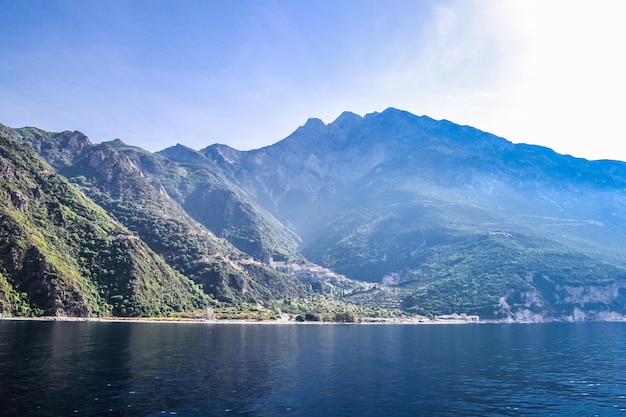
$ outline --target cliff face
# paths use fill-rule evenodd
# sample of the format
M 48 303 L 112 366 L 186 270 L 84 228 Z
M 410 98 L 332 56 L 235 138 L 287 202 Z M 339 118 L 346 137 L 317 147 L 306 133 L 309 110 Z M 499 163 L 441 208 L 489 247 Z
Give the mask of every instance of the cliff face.
M 211 301 L 190 281 L 173 271 L 142 242 L 132 236 L 130 232 L 61 177 L 29 147 L 0 134 L 0 302 L 4 314 L 27 315 L 86 316 L 119 315 L 160 315 L 177 311 L 201 309 Z
M 547 277 L 543 276 L 536 283 L 534 278 L 531 283 L 544 288 L 541 293 L 537 290 L 523 291 L 509 290 L 499 301 L 498 308 L 494 311 L 494 315 L 501 319 L 519 322 L 540 322 L 556 320 L 563 321 L 608 320 L 626 319 L 624 308 L 626 301 L 626 280 L 621 279 L 605 284 L 583 285 L 560 285 L 553 282 Z

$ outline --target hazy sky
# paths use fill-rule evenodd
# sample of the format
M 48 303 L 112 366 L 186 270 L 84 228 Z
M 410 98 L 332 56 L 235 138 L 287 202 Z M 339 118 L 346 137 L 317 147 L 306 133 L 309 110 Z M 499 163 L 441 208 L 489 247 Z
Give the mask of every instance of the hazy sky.
M 362 115 L 391 107 L 479 128 L 513 141 L 544 145 L 561 152 L 591 159 L 626 159 L 623 123 L 626 92 L 626 3 L 621 1 L 479 0 L 439 1 L 395 0 L 185 1 L 0 0 L 0 123 L 13 127 L 34 126 L 53 131 L 80 130 L 96 142 L 117 138 L 153 151 L 180 143 L 198 150 L 218 141 L 243 150 L 274 144 L 314 116 L 331 123 L 345 109 Z

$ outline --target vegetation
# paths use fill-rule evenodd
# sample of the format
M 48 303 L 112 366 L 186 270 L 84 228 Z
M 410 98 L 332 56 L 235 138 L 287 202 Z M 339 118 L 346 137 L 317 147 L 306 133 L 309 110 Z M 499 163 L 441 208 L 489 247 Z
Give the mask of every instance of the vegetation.
M 166 315 L 177 311 L 192 310 L 206 306 L 210 301 L 191 281 L 172 270 L 142 242 L 60 176 L 26 145 L 20 144 L 4 136 L 0 137 L 0 301 L 4 313 L 14 315 L 42 315 L 101 316 L 113 314 L 135 316 Z
M 3 177 L 0 306 L 13 314 L 124 314 L 128 315 L 191 314 L 201 305 L 213 305 L 218 316 L 270 319 L 286 314 L 302 320 L 350 322 L 368 317 L 400 317 L 407 315 L 475 314 L 485 318 L 524 320 L 598 318 L 614 313 L 626 315 L 626 220 L 620 215 L 626 208 L 626 164 L 613 161 L 589 161 L 563 156 L 544 148 L 514 144 L 475 129 L 391 109 L 363 117 L 348 115 L 329 125 L 314 120 L 273 146 L 243 153 L 219 144 L 197 151 L 178 145 L 156 154 L 116 141 L 95 145 L 79 132 L 48 133 L 35 128 L 13 129 L 0 126 L 8 141 L 27 143 L 50 164 L 30 171 L 32 151 L 23 146 L 5 159 L 0 173 Z M 78 193 L 56 170 L 85 194 Z
M 179 145 L 161 152 L 172 159 L 148 152 L 139 148 L 126 145 L 119 140 L 107 143 L 134 162 L 150 180 L 161 185 L 165 191 L 183 207 L 187 214 L 218 236 L 225 239 L 238 249 L 260 261 L 266 261 L 269 255 L 276 260 L 303 260 L 298 251 L 299 238 L 295 233 L 285 227 L 238 188 L 222 176 L 216 174 L 215 164 L 209 159 L 197 152 Z
M 126 146 L 119 140 L 100 145 L 69 146 L 65 140 L 52 141 L 60 148 L 54 153 L 54 147 L 47 146 L 51 135 L 26 129 L 24 136 L 38 149 L 47 149 L 46 157 L 71 181 L 102 207 L 128 228 L 134 238 L 138 238 L 163 258 L 167 264 L 199 285 L 204 292 L 217 300 L 239 305 L 243 303 L 258 303 L 265 304 L 274 299 L 286 296 L 300 297 L 307 293 L 307 289 L 294 279 L 275 271 L 236 249 L 225 240 L 217 237 L 187 214 L 169 195 L 163 188 L 159 179 L 155 177 L 145 177 L 137 166 L 159 171 L 164 181 L 171 182 L 182 176 L 179 169 L 174 169 L 175 174 L 167 175 L 171 168 L 164 158 L 133 147 Z M 121 305 L 128 305 L 128 300 Z

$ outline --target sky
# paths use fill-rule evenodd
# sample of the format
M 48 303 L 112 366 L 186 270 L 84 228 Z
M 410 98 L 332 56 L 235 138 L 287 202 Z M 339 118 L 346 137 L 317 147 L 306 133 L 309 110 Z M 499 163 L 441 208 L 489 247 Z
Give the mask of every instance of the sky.
M 259 148 L 280 141 L 312 117 L 330 123 L 345 110 L 364 115 L 391 107 L 475 127 L 518 143 L 539 144 L 580 158 L 626 160 L 626 143 L 623 126 L 626 91 L 626 3 L 619 0 L 439 0 L 124 0 L 0 0 L 0 123 L 12 127 L 33 126 L 52 131 L 79 130 L 96 142 L 117 139 L 155 152 L 179 143 L 198 150 L 217 142 L 242 150 Z

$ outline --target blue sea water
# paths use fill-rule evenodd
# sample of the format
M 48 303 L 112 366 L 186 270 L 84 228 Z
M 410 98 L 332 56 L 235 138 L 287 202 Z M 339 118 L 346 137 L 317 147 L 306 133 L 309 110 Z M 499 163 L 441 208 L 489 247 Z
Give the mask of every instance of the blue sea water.
M 418 325 L 198 324 L 16 321 L 0 320 L 0 416 L 81 416 L 94 415 L 117 416 L 435 416 L 561 416 L 626 415 L 626 323 L 479 324 L 459 325 Z

